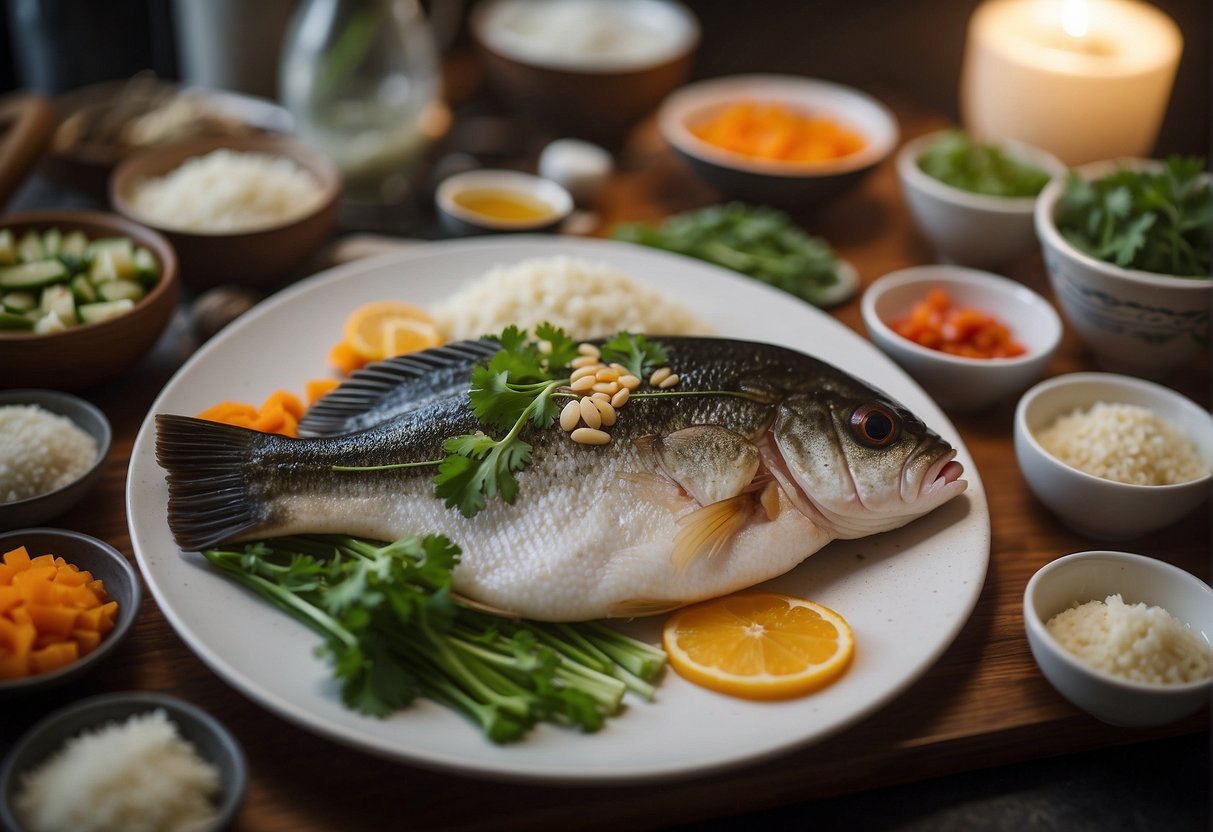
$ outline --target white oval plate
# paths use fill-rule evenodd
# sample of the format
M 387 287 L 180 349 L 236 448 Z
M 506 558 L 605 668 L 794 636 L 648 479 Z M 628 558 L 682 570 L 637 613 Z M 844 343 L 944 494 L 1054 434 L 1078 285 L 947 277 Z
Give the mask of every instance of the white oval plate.
M 903 692 L 933 664 L 967 621 L 982 587 L 989 557 L 990 530 L 986 498 L 972 460 L 947 418 L 914 382 L 868 342 L 830 316 L 786 294 L 692 259 L 622 243 L 574 239 L 525 237 L 420 245 L 416 249 L 341 266 L 291 286 L 239 319 L 200 349 L 163 389 L 136 438 L 128 477 L 128 521 L 138 563 L 161 610 L 188 645 L 223 679 L 265 707 L 324 737 L 385 757 L 445 771 L 497 779 L 603 784 L 698 775 L 764 759 L 822 739 L 873 713 Z M 518 744 L 496 747 L 460 716 L 425 700 L 384 720 L 361 716 L 344 708 L 324 662 L 312 654 L 318 640 L 309 630 L 212 571 L 198 554 L 181 554 L 167 527 L 164 473 L 155 462 L 153 413 L 194 414 L 223 399 L 260 403 L 274 388 L 302 391 L 306 380 L 326 374 L 326 356 L 350 310 L 362 303 L 391 297 L 431 305 L 495 266 L 556 254 L 603 261 L 678 298 L 725 336 L 784 344 L 823 358 L 886 390 L 956 446 L 970 484 L 965 494 L 909 526 L 865 540 L 833 543 L 768 587 L 815 600 L 841 613 L 853 627 L 857 645 L 855 663 L 837 683 L 806 698 L 774 703 L 749 702 L 709 692 L 667 671 L 654 704 L 630 697 L 626 711 L 593 736 L 544 724 Z M 633 634 L 659 644 L 660 619 L 644 619 L 624 627 Z

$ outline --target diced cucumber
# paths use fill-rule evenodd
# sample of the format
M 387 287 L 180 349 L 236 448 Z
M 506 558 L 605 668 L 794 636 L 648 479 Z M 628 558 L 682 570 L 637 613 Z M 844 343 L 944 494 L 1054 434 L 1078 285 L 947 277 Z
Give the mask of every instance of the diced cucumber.
M 42 239 L 43 246 L 46 257 L 57 257 L 61 251 L 63 240 L 63 233 L 57 228 L 53 228 L 43 233 Z
M 85 274 L 77 274 L 71 280 L 69 284 L 78 305 L 81 304 L 97 302 L 99 299 L 97 291 L 93 284 Z
M 70 273 L 64 264 L 57 260 L 42 260 L 0 268 L 0 289 L 28 289 L 39 288 L 68 278 Z
M 17 249 L 18 253 L 18 259 L 24 262 L 30 262 L 39 261 L 45 259 L 46 255 L 41 236 L 32 230 L 26 232 L 19 241 Z
M 37 308 L 39 301 L 38 297 L 35 293 L 28 291 L 11 291 L 4 294 L 0 302 L 6 311 L 14 313 L 24 313 Z
M 116 247 L 99 250 L 94 256 L 89 271 L 89 277 L 95 283 L 100 283 L 112 280 L 124 280 L 134 278 L 136 274 L 136 269 L 131 251 Z
M 56 312 L 52 311 L 38 318 L 34 325 L 34 331 L 39 334 L 48 334 L 65 331 L 75 324 L 74 318 L 69 322 L 60 317 Z
M 7 228 L 0 230 L 0 265 L 9 265 L 14 264 L 17 260 L 17 253 L 14 235 L 10 229 Z
M 59 252 L 61 256 L 69 256 L 75 258 L 82 258 L 86 253 L 88 246 L 88 240 L 84 233 L 77 230 L 68 233 L 64 238 Z
M 61 283 L 43 288 L 40 303 L 40 308 L 44 314 L 56 314 L 65 324 L 70 325 L 76 322 L 76 304 L 71 289 Z
M 95 323 L 123 315 L 133 309 L 135 302 L 129 299 L 121 299 L 117 300 L 85 304 L 79 307 L 77 311 L 82 323 Z
M 154 254 L 148 248 L 140 247 L 134 250 L 133 261 L 138 279 L 146 286 L 153 285 L 160 277 L 160 266 Z
M 86 247 L 86 254 L 91 257 L 95 257 L 104 251 L 111 250 L 117 250 L 125 252 L 129 257 L 132 253 L 133 243 L 128 237 L 112 237 L 110 238 L 99 238 L 88 243 Z
M 116 301 L 124 298 L 136 302 L 143 298 L 146 292 L 138 283 L 128 280 L 115 280 L 96 285 L 96 291 L 101 300 L 108 301 Z
M 28 331 L 33 329 L 35 325 L 33 320 L 24 315 L 6 311 L 0 311 L 0 331 Z

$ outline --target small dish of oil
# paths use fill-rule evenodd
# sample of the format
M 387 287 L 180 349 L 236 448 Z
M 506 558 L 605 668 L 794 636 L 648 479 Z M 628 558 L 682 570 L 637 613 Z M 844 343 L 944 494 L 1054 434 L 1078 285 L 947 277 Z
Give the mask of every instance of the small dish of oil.
M 451 176 L 440 184 L 435 196 L 440 219 L 448 232 L 459 236 L 472 234 L 549 231 L 557 229 L 572 211 L 573 201 L 568 192 L 557 183 L 527 173 L 505 170 L 473 170 Z

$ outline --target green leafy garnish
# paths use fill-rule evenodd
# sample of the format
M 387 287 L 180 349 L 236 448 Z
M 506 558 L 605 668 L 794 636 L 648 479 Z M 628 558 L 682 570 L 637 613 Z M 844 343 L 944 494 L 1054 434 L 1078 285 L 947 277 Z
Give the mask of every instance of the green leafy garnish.
M 1096 258 L 1122 267 L 1180 277 L 1209 277 L 1213 230 L 1213 191 L 1204 172 L 1204 159 L 1172 157 L 1157 171 L 1121 169 L 1091 182 L 1071 173 L 1054 215 L 1058 230 L 1074 246 Z
M 436 495 L 469 518 L 483 509 L 486 500 L 498 495 L 507 503 L 513 503 L 519 486 L 513 474 L 530 463 L 532 446 L 520 437 L 527 425 L 539 430 L 551 427 L 560 415 L 554 398 L 558 388 L 569 383 L 569 365 L 577 355 L 577 344 L 558 328 L 545 323 L 536 329 L 537 340 L 531 340 L 519 327 L 508 327 L 497 339 L 502 348 L 484 366 L 473 369 L 469 401 L 476 418 L 486 427 L 506 433 L 500 440 L 481 432 L 449 438 L 442 447 L 446 454 L 434 479 Z M 618 355 L 625 366 L 641 368 L 667 359 L 665 348 L 638 335 L 620 333 L 604 345 L 603 355 Z
M 841 281 L 838 258 L 826 243 L 805 233 L 784 213 L 768 207 L 756 207 L 735 202 L 724 205 L 713 206 L 671 217 L 659 225 L 625 224 L 615 229 L 613 236 L 617 239 L 683 254 L 736 271 L 783 290 L 816 305 L 828 305 L 844 301 L 854 287 Z
M 628 368 L 632 375 L 642 378 L 648 375 L 652 370 L 669 362 L 668 352 L 662 344 L 648 341 L 643 335 L 634 335 L 624 331 L 602 344 L 601 350 L 602 360 L 606 363 L 618 363 Z
M 918 160 L 918 166 L 930 176 L 956 188 L 979 194 L 1008 197 L 1029 197 L 1038 195 L 1051 178 L 1048 172 L 1034 166 L 1017 161 L 996 145 L 977 142 L 963 131 L 948 131 L 939 137 Z
M 446 705 L 474 720 L 490 740 L 501 743 L 516 740 L 544 720 L 593 732 L 620 710 L 627 689 L 652 699 L 654 681 L 666 663 L 663 651 L 598 624 L 546 624 L 493 617 L 460 603 L 451 593 L 452 573 L 461 551 L 443 536 L 410 537 L 388 544 L 354 537 L 317 535 L 263 540 L 235 549 L 210 549 L 201 554 L 220 571 L 317 632 L 347 708 L 381 718 L 423 696 Z

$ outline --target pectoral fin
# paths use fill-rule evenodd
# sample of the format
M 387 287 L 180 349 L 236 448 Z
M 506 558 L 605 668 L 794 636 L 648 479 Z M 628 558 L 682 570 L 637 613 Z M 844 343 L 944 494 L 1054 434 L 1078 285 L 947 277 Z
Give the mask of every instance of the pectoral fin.
M 637 444 L 651 456 L 657 468 L 677 483 L 701 506 L 707 506 L 737 496 L 751 483 L 760 466 L 761 456 L 759 449 L 748 439 L 726 428 L 715 425 L 698 425 L 680 430 L 663 437 L 643 437 Z
M 679 530 L 675 538 L 671 556 L 676 572 L 680 574 L 686 570 L 692 562 L 702 557 L 710 558 L 716 555 L 725 544 L 742 529 L 751 516 L 754 506 L 752 494 L 746 493 L 695 510 L 678 519 Z

